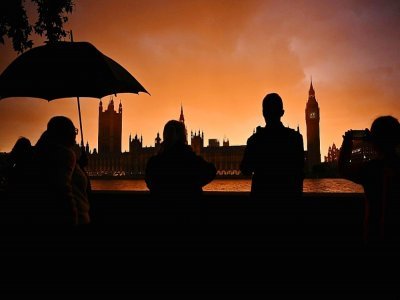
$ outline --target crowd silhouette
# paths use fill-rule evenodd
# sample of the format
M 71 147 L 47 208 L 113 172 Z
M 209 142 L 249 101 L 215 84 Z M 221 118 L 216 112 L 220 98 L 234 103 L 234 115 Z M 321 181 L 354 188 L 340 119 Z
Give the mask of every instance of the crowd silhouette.
M 85 151 L 76 145 L 77 130 L 71 120 L 62 116 L 52 117 L 48 123 L 47 128 L 33 147 L 27 138 L 19 138 L 8 157 L 5 171 L 7 180 L 2 223 L 33 225 L 58 225 L 75 227 L 90 224 L 92 215 L 90 201 L 91 190 L 90 181 L 85 169 L 88 163 Z M 262 102 L 262 112 L 266 123 L 265 127 L 257 127 L 256 131 L 248 140 L 240 167 L 243 174 L 252 176 L 251 197 L 248 202 L 254 223 L 288 225 L 294 228 L 301 228 L 304 204 L 302 197 L 304 173 L 304 152 L 302 135 L 297 131 L 283 126 L 280 118 L 284 115 L 283 102 L 279 94 L 271 93 L 266 95 Z M 339 163 L 342 176 L 363 185 L 367 200 L 364 213 L 363 239 L 369 243 L 396 240 L 400 226 L 400 161 L 399 154 L 400 132 L 398 120 L 390 116 L 376 118 L 365 138 L 372 142 L 378 154 L 377 158 L 361 164 L 351 163 L 352 135 L 347 133 L 344 137 Z M 196 154 L 187 143 L 186 128 L 182 122 L 171 120 L 166 123 L 163 132 L 163 141 L 157 155 L 150 158 L 146 166 L 145 180 L 153 200 L 159 204 L 162 214 L 157 216 L 157 222 L 180 224 L 207 224 L 207 210 L 203 204 L 202 195 L 202 188 L 216 177 L 216 167 Z
M 57 116 L 50 119 L 46 129 L 33 148 L 25 137 L 18 140 L 9 158 L 8 184 L 6 185 L 7 207 L 8 211 L 7 220 L 13 224 L 38 225 L 53 225 L 70 226 L 90 223 L 88 193 L 90 189 L 89 179 L 79 162 L 84 162 L 83 158 L 77 156 L 76 145 L 75 139 L 77 131 L 70 119 L 62 116 Z
M 303 138 L 299 132 L 283 126 L 280 120 L 284 113 L 283 102 L 278 94 L 272 93 L 265 96 L 262 103 L 262 111 L 266 124 L 249 137 L 241 164 L 241 172 L 252 176 L 251 196 L 224 194 L 203 196 L 202 188 L 216 177 L 216 167 L 196 154 L 187 143 L 185 125 L 172 119 L 165 124 L 162 143 L 158 153 L 148 160 L 145 177 L 150 193 L 142 193 L 134 200 L 131 193 L 91 193 L 90 181 L 85 169 L 89 162 L 85 152 L 76 143 L 77 130 L 71 120 L 62 116 L 51 118 L 45 130 L 35 145 L 25 138 L 19 138 L 8 157 L 4 170 L 6 174 L 6 184 L 1 201 L 1 227 L 7 231 L 2 236 L 2 248 L 7 257 L 41 257 L 52 258 L 46 263 L 53 265 L 55 256 L 59 277 L 69 268 L 66 256 L 73 256 L 73 272 L 83 277 L 84 286 L 90 285 L 94 277 L 103 283 L 105 277 L 110 282 L 123 282 L 136 283 L 139 288 L 155 285 L 172 288 L 171 283 L 194 286 L 199 292 L 205 282 L 212 287 L 233 291 L 243 288 L 249 291 L 275 283 L 280 287 L 289 283 L 296 287 L 304 288 L 308 277 L 308 288 L 314 289 L 316 281 L 326 288 L 324 278 L 330 282 L 329 293 L 340 284 L 347 290 L 350 282 L 356 286 L 360 282 L 379 284 L 393 281 L 393 277 L 388 273 L 373 269 L 373 258 L 378 257 L 378 266 L 390 264 L 396 256 L 400 224 L 400 126 L 398 120 L 390 116 L 377 118 L 364 138 L 372 142 L 378 154 L 375 159 L 360 164 L 350 163 L 354 136 L 349 133 L 344 136 L 339 165 L 342 176 L 363 185 L 366 197 L 365 210 L 360 220 L 355 220 L 360 206 L 344 201 L 338 210 L 340 199 L 327 195 L 321 198 L 303 196 L 304 162 Z M 127 266 L 128 272 L 120 272 L 120 265 Z M 180 271 L 179 277 L 175 277 L 171 271 Z M 20 229 L 17 234 L 12 230 L 13 226 Z M 311 271 L 311 277 L 305 270 Z

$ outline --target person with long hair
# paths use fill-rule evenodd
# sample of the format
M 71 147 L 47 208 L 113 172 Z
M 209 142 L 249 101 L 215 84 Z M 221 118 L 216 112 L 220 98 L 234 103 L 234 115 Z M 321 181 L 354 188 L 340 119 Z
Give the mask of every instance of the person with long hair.
M 201 195 L 203 187 L 214 179 L 216 172 L 215 166 L 211 163 L 207 162 L 201 157 L 195 154 L 191 147 L 186 144 L 185 126 L 179 121 L 172 120 L 166 123 L 163 133 L 163 141 L 159 153 L 150 159 L 146 168 L 146 175 L 145 179 L 148 187 L 151 193 L 156 194 L 176 196 L 189 196 Z
M 77 204 L 74 196 L 72 179 L 76 165 L 76 158 L 73 149 L 77 132 L 75 126 L 69 118 L 62 116 L 57 116 L 50 119 L 47 126 L 47 130 L 43 133 L 35 146 L 34 153 L 34 163 L 35 167 L 32 176 L 32 182 L 31 186 L 32 192 L 31 206 L 32 210 L 28 222 L 35 224 L 77 225 L 78 219 Z
M 366 130 L 364 140 L 372 144 L 376 152 L 376 158 L 364 162 L 358 163 L 351 160 L 351 156 L 354 138 L 351 131 L 347 132 L 343 137 L 343 142 L 339 159 L 339 169 L 343 177 L 348 179 L 363 186 L 366 197 L 365 215 L 364 222 L 364 238 L 367 243 L 374 243 L 389 242 L 399 237 L 400 229 L 400 156 L 399 152 L 400 140 L 400 125 L 398 120 L 391 116 L 381 116 L 373 121 L 370 131 Z
M 216 169 L 213 164 L 205 161 L 202 157 L 198 156 L 186 142 L 186 136 L 184 124 L 178 121 L 172 120 L 166 123 L 163 133 L 163 141 L 159 153 L 151 158 L 148 162 L 146 168 L 145 181 L 152 195 L 163 201 L 166 206 L 175 204 L 184 212 L 192 211 L 193 205 L 199 198 L 202 194 L 202 187 L 212 181 L 216 174 Z

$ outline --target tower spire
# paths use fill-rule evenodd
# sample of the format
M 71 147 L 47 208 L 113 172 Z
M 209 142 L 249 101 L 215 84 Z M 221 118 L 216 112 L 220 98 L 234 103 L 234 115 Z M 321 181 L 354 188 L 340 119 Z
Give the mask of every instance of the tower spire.
M 110 96 L 110 100 L 108 106 L 108 110 L 114 110 L 114 101 L 112 96 Z
M 315 97 L 315 91 L 313 87 L 312 79 L 312 75 L 311 78 L 309 93 L 309 96 L 311 96 Z
M 185 122 L 184 117 L 183 110 L 183 106 L 181 102 L 181 110 L 180 114 L 179 121 L 183 123 Z

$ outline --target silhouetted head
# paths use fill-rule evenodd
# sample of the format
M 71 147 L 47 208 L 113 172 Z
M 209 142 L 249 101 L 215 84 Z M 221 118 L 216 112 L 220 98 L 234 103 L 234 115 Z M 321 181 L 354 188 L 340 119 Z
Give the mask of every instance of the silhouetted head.
M 15 144 L 13 148 L 10 153 L 11 158 L 15 160 L 16 161 L 23 159 L 30 155 L 32 148 L 30 140 L 24 137 L 20 137 Z
M 399 121 L 395 118 L 391 116 L 381 116 L 374 120 L 371 126 L 371 139 L 374 144 L 378 149 L 384 153 L 394 152 L 396 148 L 400 143 L 400 126 Z
M 272 123 L 279 122 L 281 117 L 284 115 L 283 104 L 281 97 L 276 93 L 269 93 L 271 94 L 267 94 L 263 100 L 263 115 L 267 123 L 270 122 Z
M 163 136 L 163 140 L 164 147 L 169 148 L 175 145 L 182 144 L 182 145 L 186 144 L 186 136 L 185 127 L 183 123 L 175 120 L 169 120 L 164 127 Z
M 48 139 L 54 142 L 61 144 L 65 146 L 72 146 L 76 144 L 75 139 L 77 134 L 77 130 L 74 125 L 72 121 L 68 118 L 63 116 L 57 116 L 52 118 L 51 118 L 47 125 L 47 133 Z

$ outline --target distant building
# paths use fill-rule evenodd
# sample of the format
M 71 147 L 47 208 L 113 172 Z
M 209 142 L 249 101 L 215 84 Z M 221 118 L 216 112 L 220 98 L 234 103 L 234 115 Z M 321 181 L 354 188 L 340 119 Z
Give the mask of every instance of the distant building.
M 89 163 L 88 172 L 90 176 L 136 176 L 140 177 L 144 175 L 148 159 L 158 152 L 161 145 L 161 138 L 158 132 L 155 140 L 154 147 L 143 147 L 143 137 L 136 134 L 133 138 L 129 135 L 129 152 L 114 151 L 115 143 L 120 135 L 119 127 L 119 117 L 122 116 L 122 105 L 120 105 L 118 113 L 114 111 L 114 107 L 113 100 L 111 100 L 107 110 L 107 116 L 102 110 L 102 105 L 100 102 L 99 115 L 99 126 L 101 125 L 102 129 L 99 128 L 99 151 L 94 150 L 92 154 L 89 154 Z M 218 175 L 239 175 L 240 171 L 239 167 L 244 153 L 245 146 L 229 146 L 229 140 L 224 138 L 222 147 L 217 139 L 209 139 L 209 143 L 208 147 L 204 147 L 204 132 L 191 132 L 190 143 L 195 153 L 202 156 L 206 160 L 213 163 L 216 166 Z M 185 123 L 182 105 L 179 120 L 179 121 Z M 103 144 L 109 142 L 108 146 Z M 186 134 L 188 133 L 185 124 Z
M 334 142 L 332 146 L 329 146 L 327 156 L 326 155 L 324 161 L 330 163 L 337 163 L 339 158 L 340 153 L 340 149 L 336 147 L 335 143 Z
M 358 163 L 368 161 L 372 159 L 376 156 L 376 152 L 373 146 L 370 141 L 360 138 L 355 138 L 357 139 L 353 139 L 353 145 L 351 153 L 351 163 Z M 365 131 L 361 130 L 352 130 L 353 133 L 361 133 L 361 134 Z M 345 136 L 347 133 L 346 131 Z
M 307 129 L 307 158 L 306 163 L 309 171 L 313 169 L 313 167 L 321 163 L 320 144 L 320 132 L 319 128 L 320 116 L 320 111 L 318 103 L 315 96 L 315 92 L 311 81 L 308 100 L 306 105 L 305 114 L 306 123 Z
M 198 155 L 200 155 L 207 161 L 212 162 L 215 166 L 217 170 L 217 175 L 223 176 L 226 175 L 240 175 L 240 164 L 242 160 L 244 152 L 246 146 L 243 145 L 239 146 L 229 146 L 229 140 L 224 140 L 222 148 L 217 139 L 209 139 L 209 143 L 208 147 L 204 147 L 204 132 L 200 136 L 200 131 L 196 134 L 195 132 L 192 136 L 191 143 L 192 147 Z
M 92 153 L 90 153 L 88 144 L 86 150 L 89 156 L 88 174 L 92 176 L 143 176 L 145 172 L 147 162 L 150 157 L 158 153 L 162 143 L 159 132 L 154 140 L 154 146 L 148 147 L 143 147 L 143 137 L 136 134 L 133 138 L 129 134 L 129 151 L 121 154 L 122 116 L 122 104 L 120 103 L 117 111 L 114 110 L 114 102 L 112 98 L 104 112 L 101 100 L 99 106 L 99 119 L 98 150 L 94 149 Z M 213 163 L 217 169 L 217 175 L 240 175 L 240 165 L 246 145 L 234 146 L 230 146 L 229 140 L 224 137 L 221 147 L 218 139 L 208 139 L 208 147 L 204 147 L 204 132 L 198 131 L 191 131 L 190 140 L 188 138 L 188 133 L 185 121 L 183 106 L 181 105 L 179 119 L 185 126 L 186 139 L 195 153 L 202 156 L 206 160 Z M 311 81 L 308 101 L 306 107 L 307 141 L 307 151 L 304 152 L 306 165 L 308 166 L 308 170 L 312 170 L 312 167 L 321 163 L 320 146 L 319 119 L 320 121 L 319 107 L 315 97 L 315 92 Z
M 186 143 L 188 143 L 188 134 L 186 126 L 185 121 L 183 110 L 183 107 L 181 103 L 181 112 L 180 114 L 179 121 L 183 123 L 185 127 L 185 135 Z
M 194 152 L 198 155 L 200 155 L 202 150 L 204 146 L 204 133 L 200 133 L 200 129 L 197 134 L 196 132 L 192 133 L 191 134 L 191 146 Z
M 209 139 L 208 142 L 208 147 L 220 147 L 220 144 L 218 139 Z
M 104 112 L 103 109 L 102 101 L 100 101 L 99 108 L 99 116 L 98 139 L 98 153 L 101 155 L 113 155 L 121 153 L 122 119 L 122 106 L 121 101 L 119 105 L 118 112 L 114 111 L 114 102 L 112 97 L 107 108 Z
M 223 147 L 229 147 L 229 139 L 225 138 L 223 140 Z

